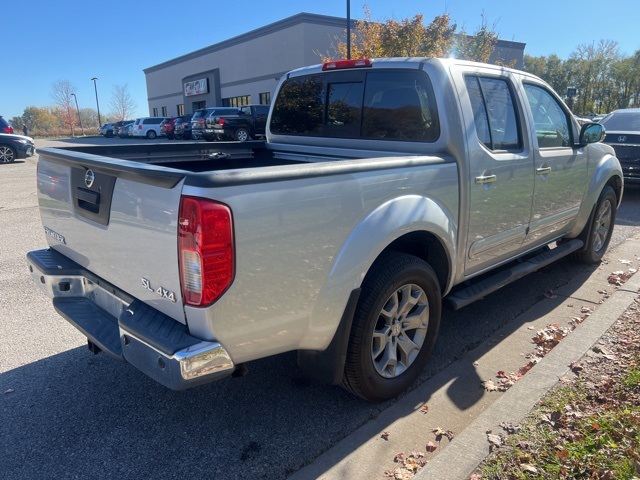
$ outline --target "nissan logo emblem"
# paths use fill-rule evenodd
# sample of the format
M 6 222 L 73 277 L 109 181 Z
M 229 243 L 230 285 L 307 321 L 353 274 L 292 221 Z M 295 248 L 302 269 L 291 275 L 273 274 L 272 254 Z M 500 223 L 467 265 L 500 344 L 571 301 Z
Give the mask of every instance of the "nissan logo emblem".
M 88 169 L 85 174 L 84 180 L 87 188 L 91 188 L 93 185 L 95 180 L 95 176 L 94 172 L 90 169 Z

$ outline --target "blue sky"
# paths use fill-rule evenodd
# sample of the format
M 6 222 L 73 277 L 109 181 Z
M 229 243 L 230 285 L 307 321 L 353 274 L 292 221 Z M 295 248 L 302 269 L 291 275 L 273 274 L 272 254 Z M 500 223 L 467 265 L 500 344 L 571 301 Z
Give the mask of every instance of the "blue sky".
M 160 0 L 138 0 L 121 2 L 85 0 L 32 0 L 25 3 L 11 2 L 1 8 L 4 61 L 0 73 L 0 114 L 7 119 L 21 115 L 27 106 L 40 107 L 53 104 L 51 94 L 53 82 L 68 79 L 75 87 L 80 108 L 97 107 L 92 77 L 98 77 L 97 84 L 101 115 L 107 114 L 114 86 L 126 84 L 138 107 L 138 116 L 147 115 L 146 87 L 143 69 L 302 12 L 346 17 L 346 0 L 284 0 L 215 2 L 207 0 L 192 3 Z M 402 19 L 423 13 L 427 22 L 437 15 L 449 13 L 454 22 L 472 33 L 480 25 L 482 13 L 503 39 L 526 43 L 525 53 L 534 56 L 556 54 L 566 60 L 579 44 L 589 44 L 604 39 L 618 42 L 621 54 L 631 55 L 640 48 L 640 34 L 638 30 L 638 0 L 617 0 L 608 3 L 601 0 L 536 0 L 532 2 L 516 0 L 366 0 L 373 20 Z M 365 1 L 351 1 L 351 16 L 355 19 L 363 19 Z

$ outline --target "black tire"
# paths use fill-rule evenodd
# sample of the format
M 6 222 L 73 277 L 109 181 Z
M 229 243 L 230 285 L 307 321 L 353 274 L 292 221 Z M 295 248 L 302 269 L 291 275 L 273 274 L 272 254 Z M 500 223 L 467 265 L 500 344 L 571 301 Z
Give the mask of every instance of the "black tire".
M 0 163 L 13 163 L 17 157 L 17 153 L 15 149 L 7 145 L 0 145 Z
M 152 129 L 151 129 L 147 131 L 146 137 L 149 139 L 154 139 L 157 137 L 157 133 Z
M 606 251 L 610 242 L 615 222 L 617 210 L 617 197 L 612 187 L 606 186 L 602 191 L 597 201 L 594 213 L 594 218 L 587 225 L 580 236 L 585 242 L 585 250 L 573 253 L 571 258 L 580 263 L 591 264 L 600 262 Z
M 239 128 L 235 131 L 234 136 L 235 140 L 242 142 L 246 141 L 251 139 L 251 136 L 249 132 L 246 128 Z
M 405 391 L 416 379 L 426 363 L 435 343 L 439 328 L 441 313 L 441 291 L 435 272 L 426 262 L 415 256 L 397 253 L 390 253 L 379 259 L 365 278 L 353 321 L 349 342 L 342 386 L 359 397 L 372 402 L 390 399 Z M 419 323 L 418 328 L 412 328 L 407 318 Z M 403 349 L 403 345 L 411 347 L 409 354 Z M 389 312 L 386 318 L 380 314 L 384 311 Z M 403 303 L 409 298 L 413 298 L 411 302 Z M 405 308 L 396 309 L 404 303 Z M 392 362 L 396 356 L 396 365 Z M 390 362 L 384 358 L 391 358 Z
M 105 136 L 107 138 L 112 138 L 114 135 L 113 131 L 109 130 L 110 131 L 106 131 Z
M 173 140 L 175 137 L 175 135 L 173 134 L 167 134 L 167 138 L 170 140 Z

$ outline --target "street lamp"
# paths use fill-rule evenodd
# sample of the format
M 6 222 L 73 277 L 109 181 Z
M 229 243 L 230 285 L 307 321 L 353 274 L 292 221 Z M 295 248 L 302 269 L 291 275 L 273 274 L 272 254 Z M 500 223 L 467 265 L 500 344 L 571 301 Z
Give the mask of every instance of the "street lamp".
M 77 98 L 75 93 L 71 93 L 71 96 L 73 96 L 75 100 L 77 113 L 78 114 L 78 118 L 82 133 L 83 137 L 85 135 L 84 130 L 82 124 L 80 113 L 78 105 Z
M 347 0 L 347 59 L 351 59 L 351 39 L 350 34 L 351 29 L 350 8 L 350 0 Z
M 99 128 L 101 125 L 101 121 L 99 107 L 98 97 L 97 90 L 97 86 L 96 81 L 99 79 L 96 77 L 94 77 L 91 79 L 94 83 L 94 87 L 96 99 L 97 109 L 98 119 L 99 125 L 98 124 Z

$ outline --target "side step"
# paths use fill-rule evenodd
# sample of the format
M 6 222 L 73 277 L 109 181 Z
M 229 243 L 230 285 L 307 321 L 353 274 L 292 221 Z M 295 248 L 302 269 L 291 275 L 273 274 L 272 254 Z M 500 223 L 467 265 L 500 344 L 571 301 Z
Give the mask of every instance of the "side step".
M 479 282 L 457 291 L 447 296 L 444 300 L 447 305 L 454 310 L 464 307 L 509 284 L 523 277 L 528 274 L 538 270 L 571 253 L 578 250 L 584 246 L 584 242 L 578 238 L 573 240 L 563 243 L 550 250 L 545 251 L 511 267 L 503 269 L 492 275 L 483 279 Z

